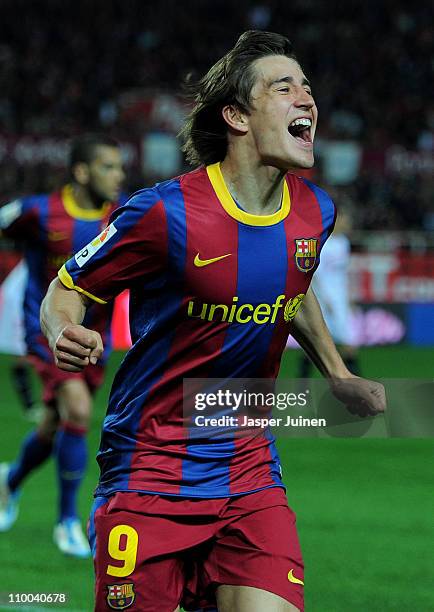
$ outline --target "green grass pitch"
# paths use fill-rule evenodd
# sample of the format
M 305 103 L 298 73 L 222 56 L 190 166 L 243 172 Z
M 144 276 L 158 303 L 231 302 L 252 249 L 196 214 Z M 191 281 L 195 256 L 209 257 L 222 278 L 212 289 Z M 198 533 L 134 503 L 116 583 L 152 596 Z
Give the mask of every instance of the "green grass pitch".
M 434 590 L 432 586 L 432 561 L 434 536 L 433 507 L 433 441 L 425 439 L 305 439 L 280 440 L 279 447 L 290 506 L 297 512 L 299 533 L 306 565 L 305 590 L 307 612 L 349 612 L 417 610 L 423 612 L 434 610 Z M 63 557 L 52 544 L 52 529 L 55 518 L 55 474 L 52 461 L 48 463 L 28 480 L 23 490 L 19 519 L 11 531 L 0 535 L 0 600 L 10 593 L 66 593 L 68 600 L 64 606 L 32 605 L 0 606 L 0 610 L 59 610 L 85 612 L 92 610 L 93 594 L 93 572 L 91 560 L 80 561 Z M 407 378 L 433 378 L 431 349 L 396 347 L 364 350 L 361 355 L 363 375 L 372 377 Z M 22 437 L 32 428 L 24 419 L 9 382 L 10 357 L 0 356 L 0 391 L 1 431 L 0 460 L 13 460 Z M 99 441 L 99 430 L 108 392 L 108 384 L 98 393 L 90 440 L 90 467 L 80 497 L 81 517 L 87 517 L 98 468 L 93 458 Z M 283 376 L 294 375 L 297 352 L 288 351 L 282 365 Z M 112 375 L 121 355 L 117 354 L 112 357 L 108 380 Z

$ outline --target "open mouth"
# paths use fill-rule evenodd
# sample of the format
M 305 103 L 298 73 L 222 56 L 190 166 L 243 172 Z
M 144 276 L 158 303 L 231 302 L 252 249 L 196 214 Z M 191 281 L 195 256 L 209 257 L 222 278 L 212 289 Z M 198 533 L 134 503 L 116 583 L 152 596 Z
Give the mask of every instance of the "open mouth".
M 312 123 L 311 119 L 307 118 L 300 118 L 295 120 L 289 125 L 288 130 L 289 134 L 298 141 L 303 144 L 312 144 L 311 131 Z

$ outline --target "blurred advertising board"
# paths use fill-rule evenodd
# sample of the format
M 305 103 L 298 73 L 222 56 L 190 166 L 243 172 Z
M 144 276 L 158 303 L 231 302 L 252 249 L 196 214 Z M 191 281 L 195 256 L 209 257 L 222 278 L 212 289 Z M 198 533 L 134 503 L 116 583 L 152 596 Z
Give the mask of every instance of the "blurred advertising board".
M 432 177 L 434 170 L 434 155 L 431 147 L 427 150 L 411 150 L 399 145 L 393 145 L 386 148 L 364 149 L 363 152 L 361 165 L 364 170 L 378 172 L 391 176 L 420 176 Z
M 68 158 L 70 139 L 63 137 L 45 136 L 30 134 L 18 134 L 0 133 L 0 162 L 12 162 L 22 166 L 28 165 L 33 166 L 40 164 L 44 164 L 56 168 L 62 168 L 66 167 Z M 124 163 L 127 167 L 138 165 L 141 157 L 140 141 L 127 140 L 119 139 Z
M 412 252 L 408 249 L 398 248 L 385 252 L 358 252 L 351 255 L 349 275 L 351 303 L 355 305 L 352 311 L 352 321 L 351 325 L 354 344 L 360 346 L 368 346 L 385 344 L 408 343 L 414 345 L 434 345 L 434 250 L 427 249 L 423 252 Z
M 383 302 L 388 303 L 434 303 L 434 253 L 428 251 L 422 254 L 414 254 L 404 250 L 397 250 L 396 252 L 386 253 L 355 253 L 351 256 L 350 271 L 350 285 L 351 297 L 354 302 L 361 303 Z

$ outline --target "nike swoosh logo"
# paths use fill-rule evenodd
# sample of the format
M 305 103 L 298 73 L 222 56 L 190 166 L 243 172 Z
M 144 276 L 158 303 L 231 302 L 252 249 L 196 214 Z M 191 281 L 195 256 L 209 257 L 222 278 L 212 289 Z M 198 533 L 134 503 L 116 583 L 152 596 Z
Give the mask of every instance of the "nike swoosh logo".
M 230 256 L 231 256 L 231 254 L 227 254 L 213 258 L 209 259 L 203 259 L 205 260 L 200 259 L 199 253 L 196 254 L 194 261 L 194 265 L 197 267 L 203 267 L 221 260 Z
M 304 582 L 301 580 L 300 580 L 293 575 L 293 569 L 291 569 L 288 573 L 288 579 L 291 583 L 303 585 L 304 587 Z

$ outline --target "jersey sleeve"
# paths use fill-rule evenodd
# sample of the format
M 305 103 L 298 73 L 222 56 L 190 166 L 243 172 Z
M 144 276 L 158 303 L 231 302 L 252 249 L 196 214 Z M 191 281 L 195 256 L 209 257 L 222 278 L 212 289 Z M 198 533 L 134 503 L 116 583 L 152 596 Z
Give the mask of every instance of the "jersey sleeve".
M 302 182 L 308 187 L 310 191 L 315 197 L 316 204 L 319 207 L 321 227 L 319 240 L 319 244 L 317 248 L 317 262 L 316 267 L 318 267 L 322 248 L 333 231 L 335 225 L 337 212 L 335 204 L 327 192 L 305 178 L 301 178 Z
M 327 260 L 328 254 L 328 246 L 327 242 L 333 232 L 335 225 L 337 212 L 335 204 L 328 194 L 323 190 L 318 187 L 316 195 L 320 205 L 322 220 L 322 231 L 320 237 L 317 258 L 317 263 L 314 269 L 314 278 L 315 278 L 320 268 L 324 269 L 328 265 L 323 260 Z
M 39 212 L 36 198 L 20 198 L 6 204 L 0 208 L 0 230 L 8 237 L 18 240 L 24 240 L 34 238 L 35 234 L 35 228 L 39 218 Z
M 77 290 L 99 303 L 107 303 L 126 288 L 130 288 L 139 281 L 145 284 L 155 282 L 158 277 L 165 274 L 167 263 L 167 225 L 163 202 L 155 189 L 146 189 L 136 194 L 123 206 L 119 208 L 112 214 L 109 225 L 94 239 L 72 257 L 58 272 L 59 279 L 68 288 Z

